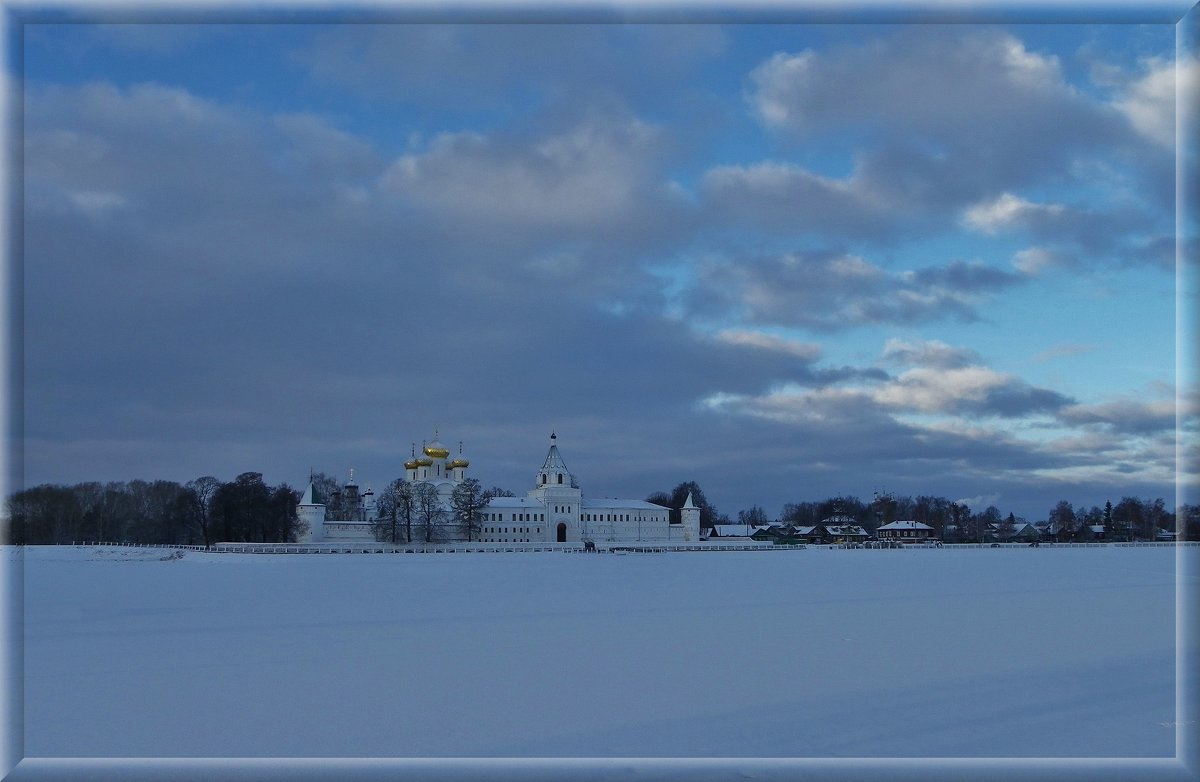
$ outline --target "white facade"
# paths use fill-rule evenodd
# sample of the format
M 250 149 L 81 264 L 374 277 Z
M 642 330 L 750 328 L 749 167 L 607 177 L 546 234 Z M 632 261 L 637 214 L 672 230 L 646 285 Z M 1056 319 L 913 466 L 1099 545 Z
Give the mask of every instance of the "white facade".
M 680 511 L 680 523 L 670 523 L 670 509 L 637 499 L 586 498 L 559 453 L 555 434 L 551 434 L 549 450 L 541 466 L 534 475 L 534 486 L 525 497 L 495 497 L 480 511 L 475 542 L 491 543 L 670 542 L 699 542 L 699 512 L 689 496 Z M 434 485 L 449 518 L 451 492 L 465 479 L 469 461 L 460 454 L 455 458 L 436 438 L 404 464 L 406 481 Z M 305 540 L 373 540 L 374 504 L 361 503 L 353 519 L 327 519 L 324 498 L 318 497 L 311 483 L 297 509 L 301 520 L 310 528 Z M 467 540 L 462 525 L 450 521 L 440 527 L 438 541 Z M 357 497 L 357 485 L 346 484 L 346 497 Z

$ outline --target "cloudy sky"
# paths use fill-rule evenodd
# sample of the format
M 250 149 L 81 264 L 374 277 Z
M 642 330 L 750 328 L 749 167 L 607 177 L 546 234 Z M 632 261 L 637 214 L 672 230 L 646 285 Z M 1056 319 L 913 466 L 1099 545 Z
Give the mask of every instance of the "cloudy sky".
M 1194 411 L 1196 386 L 1176 373 L 1176 78 L 1197 68 L 1177 53 L 1174 24 L 809 25 L 37 24 L 23 27 L 25 484 L 262 473 L 268 482 L 302 485 L 313 468 L 380 486 L 400 475 L 411 446 L 434 436 L 464 451 L 483 484 L 527 490 L 552 432 L 587 495 L 640 497 L 695 479 L 722 512 L 842 494 L 938 494 L 1041 519 L 1058 498 L 1091 505 L 1128 495 L 1175 497 L 1176 393 Z

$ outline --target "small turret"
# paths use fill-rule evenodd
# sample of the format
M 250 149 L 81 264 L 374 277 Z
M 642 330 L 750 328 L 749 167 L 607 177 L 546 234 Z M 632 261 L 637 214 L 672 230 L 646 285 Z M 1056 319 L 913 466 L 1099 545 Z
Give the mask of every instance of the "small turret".
M 684 504 L 680 510 L 680 519 L 681 523 L 684 528 L 684 540 L 688 542 L 698 541 L 700 536 L 700 509 L 695 506 L 693 500 L 692 494 L 690 490 Z
M 301 537 L 301 542 L 312 542 L 324 540 L 325 534 L 324 525 L 325 521 L 326 505 L 316 488 L 314 483 L 311 481 L 297 506 L 297 517 L 302 523 L 306 524 L 308 529 Z

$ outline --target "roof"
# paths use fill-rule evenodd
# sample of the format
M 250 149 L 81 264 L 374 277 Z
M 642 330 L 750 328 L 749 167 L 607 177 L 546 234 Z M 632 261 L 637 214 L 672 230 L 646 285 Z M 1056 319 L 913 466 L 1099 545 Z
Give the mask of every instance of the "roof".
M 766 525 L 759 526 L 753 525 L 713 525 L 712 534 L 721 537 L 749 537 L 755 532 L 761 529 L 767 529 Z
M 496 508 L 545 508 L 544 504 L 538 500 L 527 498 L 529 497 L 493 497 L 485 507 Z
M 780 524 L 776 523 L 763 526 L 759 526 L 755 527 L 755 534 L 762 532 L 777 536 L 793 536 L 810 534 L 814 527 L 797 527 L 791 524 Z
M 932 530 L 932 526 L 913 520 L 898 520 L 879 527 L 879 530 L 919 529 Z
M 564 472 L 569 472 L 558 451 L 556 443 L 556 435 L 552 433 L 551 438 L 551 444 L 544 463 L 541 468 L 543 470 L 560 470 Z
M 834 535 L 867 535 L 866 531 L 861 526 L 854 524 L 823 524 L 821 526 L 825 527 L 828 533 Z
M 299 505 L 320 505 L 325 503 L 316 489 L 314 484 L 311 481 L 300 501 Z
M 649 509 L 661 511 L 668 511 L 667 507 L 644 501 L 635 499 L 583 498 L 581 502 L 583 508 L 591 509 L 608 508 L 637 509 Z

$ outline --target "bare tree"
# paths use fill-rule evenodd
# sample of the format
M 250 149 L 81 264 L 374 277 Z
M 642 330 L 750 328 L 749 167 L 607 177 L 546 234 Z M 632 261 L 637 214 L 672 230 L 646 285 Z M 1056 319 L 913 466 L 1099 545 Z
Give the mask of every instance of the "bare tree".
M 1063 500 L 1058 502 L 1050 512 L 1048 519 L 1051 530 L 1059 541 L 1070 539 L 1076 531 L 1076 515 L 1072 503 Z
M 415 514 L 420 526 L 426 543 L 433 542 L 439 527 L 445 522 L 447 513 L 442 504 L 436 487 L 428 483 L 417 483 L 413 487 Z
M 221 482 L 213 476 L 202 476 L 186 484 L 186 488 L 191 490 L 195 494 L 196 510 L 196 520 L 201 532 L 206 547 L 211 545 L 212 521 L 212 511 L 214 498 L 221 486 Z
M 451 509 L 459 526 L 466 533 L 468 542 L 473 542 L 480 527 L 480 512 L 491 498 L 482 489 L 478 479 L 469 478 L 464 480 L 455 487 L 450 498 Z
M 372 523 L 372 531 L 377 541 L 397 543 L 412 541 L 412 522 L 416 511 L 414 485 L 402 477 L 391 482 L 381 493 L 377 501 L 377 517 Z

